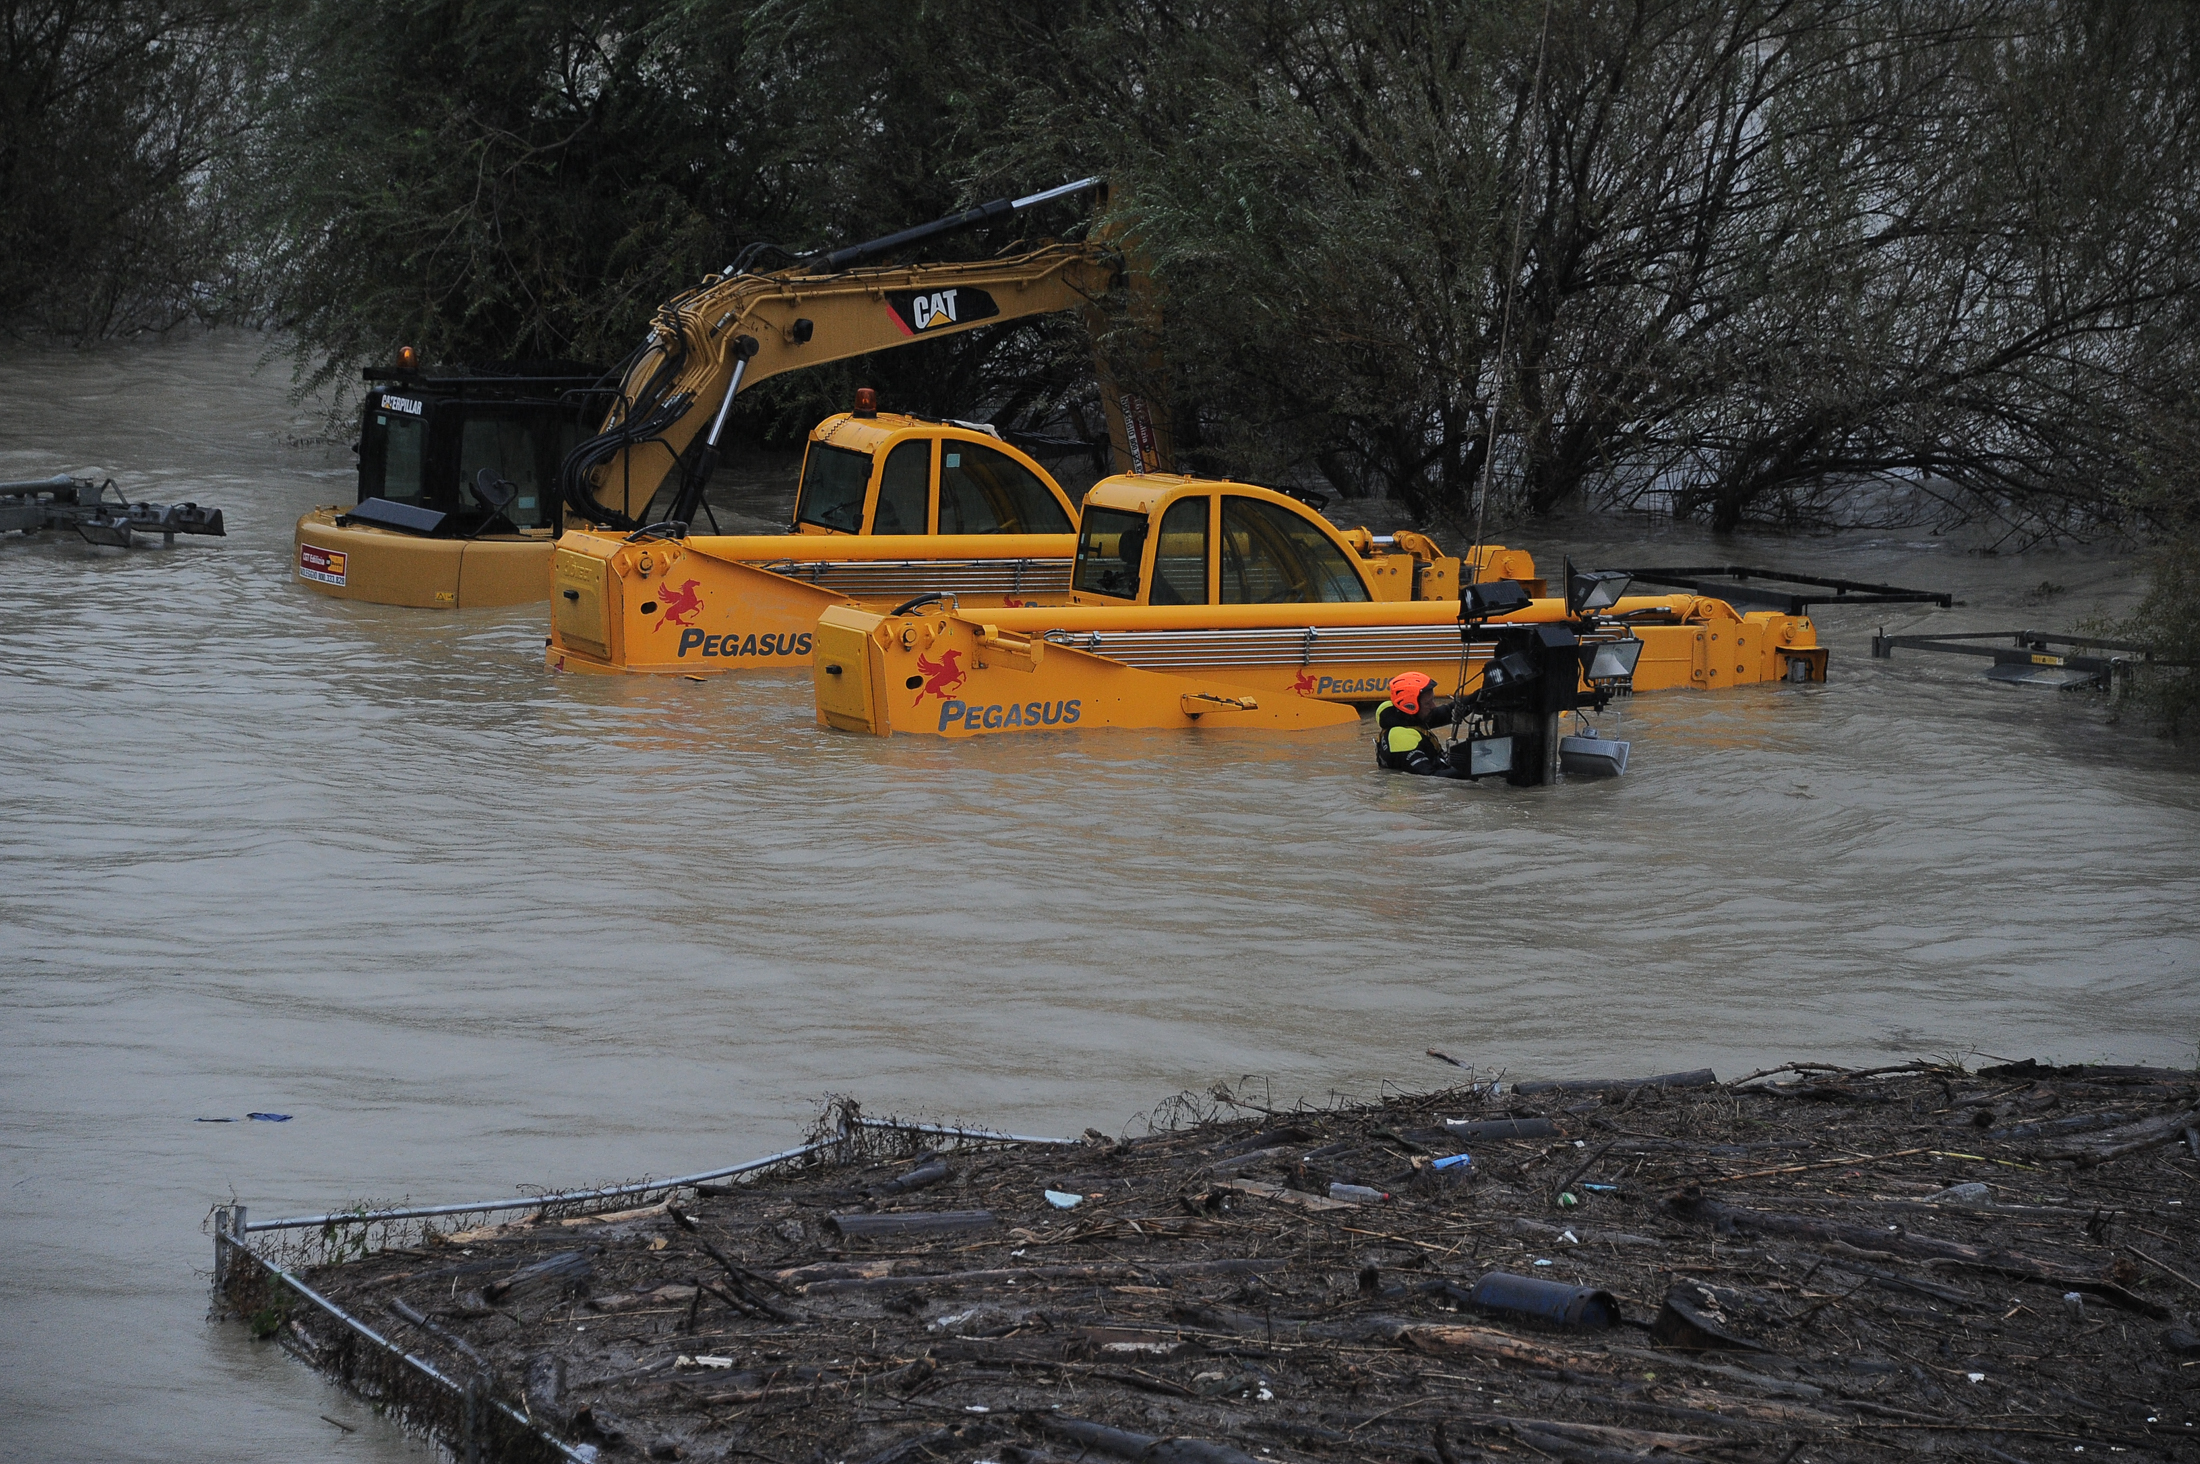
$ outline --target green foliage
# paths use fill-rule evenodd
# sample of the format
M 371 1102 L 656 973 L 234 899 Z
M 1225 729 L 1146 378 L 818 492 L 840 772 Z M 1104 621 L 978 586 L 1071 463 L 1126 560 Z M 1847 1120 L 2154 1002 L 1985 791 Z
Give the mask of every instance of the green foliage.
M 78 337 L 107 336 L 250 312 L 261 286 L 241 252 L 231 168 L 253 125 L 265 55 L 256 0 L 10 0 L 0 38 L 0 324 Z
M 890 7 L 751 4 L 689 7 L 657 0 L 418 0 L 388 7 L 315 0 L 283 32 L 287 53 L 298 58 L 270 120 L 257 183 L 279 278 L 278 309 L 323 382 L 414 343 L 429 362 L 570 358 L 616 362 L 638 343 L 657 304 L 762 240 L 802 251 L 887 233 L 967 204 L 955 170 L 953 94 L 938 85 L 918 27 Z M 745 404 L 750 425 L 798 437 L 824 411 L 843 409 L 858 375 L 899 406 L 936 414 L 964 412 L 1049 368 L 1045 330 L 1027 327 L 906 350 L 874 364 L 808 373 L 772 385 Z M 1000 238 L 956 241 L 962 248 L 998 248 Z
M 619 356 L 669 282 L 700 274 L 726 247 L 721 228 L 728 174 L 709 165 L 713 131 L 681 94 L 689 77 L 662 43 L 654 5 L 473 4 L 452 0 L 376 5 L 316 0 L 288 16 L 280 39 L 292 62 L 270 112 L 256 180 L 277 279 L 277 315 L 323 363 L 323 377 L 411 342 L 430 360 Z
M 257 1340 L 267 1340 L 277 1335 L 290 1318 L 298 1299 L 288 1288 L 279 1284 L 270 1284 L 265 1290 L 261 1305 L 248 1313 L 245 1319 L 250 1334 Z
M 2166 659 L 2200 664 L 2200 534 L 2172 541 L 2150 555 L 2152 575 L 2150 589 L 2124 630 Z M 2133 691 L 2166 731 L 2178 735 L 2200 724 L 2200 671 L 2187 667 L 2141 669 Z
M 991 198 L 1097 172 L 1164 308 L 1120 319 L 1109 344 L 1119 360 L 1165 359 L 1190 466 L 1402 500 L 1416 517 L 1497 515 L 1633 505 L 1734 525 L 1985 517 L 2015 538 L 2167 524 L 2162 444 L 2192 433 L 2200 287 L 2200 17 L 2189 7 L 2110 0 L 1277 0 L 1255 7 L 1224 0 L 903 0 L 302 0 L 37 0 L 11 56 L 0 316 L 75 320 L 82 330 L 263 308 L 289 330 L 316 385 L 415 344 L 430 362 L 625 357 L 659 303 L 763 241 L 798 253 L 879 235 Z M 867 382 L 895 408 L 1030 421 L 1091 389 L 1082 322 L 1053 319 L 974 333 L 770 381 L 743 404 L 747 430 L 792 438 Z M 1075 221 L 1068 209 L 927 245 L 972 256 Z

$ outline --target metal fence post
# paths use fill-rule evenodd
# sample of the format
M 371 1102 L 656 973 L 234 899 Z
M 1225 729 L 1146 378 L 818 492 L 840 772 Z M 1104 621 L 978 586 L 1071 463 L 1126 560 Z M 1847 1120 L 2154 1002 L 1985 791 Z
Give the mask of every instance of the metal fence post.
M 217 1207 L 214 1211 L 214 1289 L 218 1298 L 224 1295 L 229 1274 L 225 1240 L 233 1245 L 243 1245 L 246 1222 L 246 1207 L 241 1204 L 231 1207 Z

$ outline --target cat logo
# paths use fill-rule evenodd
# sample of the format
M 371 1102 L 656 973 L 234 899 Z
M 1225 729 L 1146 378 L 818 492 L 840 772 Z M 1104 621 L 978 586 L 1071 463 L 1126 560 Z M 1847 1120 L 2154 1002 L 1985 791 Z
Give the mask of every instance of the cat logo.
M 885 297 L 895 322 L 904 335 L 912 336 L 929 331 L 937 331 L 998 316 L 1000 309 L 987 291 L 966 286 L 927 292 L 889 292 Z
M 943 318 L 950 322 L 956 320 L 955 300 L 958 290 L 951 288 L 928 296 L 920 294 L 913 297 L 912 304 L 913 327 L 920 331 L 928 328 L 934 322 Z

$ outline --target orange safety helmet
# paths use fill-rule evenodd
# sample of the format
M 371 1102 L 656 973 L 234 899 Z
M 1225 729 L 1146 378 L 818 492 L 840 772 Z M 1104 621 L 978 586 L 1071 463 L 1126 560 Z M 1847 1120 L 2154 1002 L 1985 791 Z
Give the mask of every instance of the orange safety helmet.
M 1390 698 L 1393 704 L 1408 715 L 1420 715 L 1422 694 L 1433 686 L 1432 678 L 1424 673 L 1414 672 L 1405 672 L 1394 677 L 1389 684 Z

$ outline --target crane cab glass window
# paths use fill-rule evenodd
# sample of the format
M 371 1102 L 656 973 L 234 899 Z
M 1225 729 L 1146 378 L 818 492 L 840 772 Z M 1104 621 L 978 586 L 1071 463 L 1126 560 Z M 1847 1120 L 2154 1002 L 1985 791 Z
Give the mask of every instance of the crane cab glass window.
M 966 441 L 943 439 L 941 445 L 939 532 L 943 534 L 1067 534 L 1073 526 L 1055 496 L 1037 476 L 1003 452 Z
M 885 535 L 924 534 L 928 527 L 932 444 L 928 439 L 901 442 L 889 454 L 880 476 L 880 488 L 871 533 Z
M 1156 605 L 1207 604 L 1207 554 L 1209 498 L 1201 496 L 1180 499 L 1169 506 L 1161 520 L 1155 552 L 1150 603 Z
M 1314 524 L 1282 505 L 1245 496 L 1227 495 L 1223 497 L 1220 555 L 1221 602 L 1228 604 L 1323 603 L 1365 602 L 1370 598 L 1364 584 L 1337 545 Z
M 1074 571 L 1073 589 L 1126 599 L 1136 599 L 1140 583 L 1141 563 L 1148 531 L 1145 514 L 1089 506 L 1084 511 Z
M 381 408 L 371 414 L 361 442 L 362 484 L 367 484 L 379 479 L 380 491 L 362 497 L 380 496 L 393 502 L 422 505 L 426 488 L 424 470 L 426 430 L 424 417 Z
M 844 532 L 859 533 L 873 461 L 871 455 L 812 441 L 808 452 L 798 493 L 796 522 Z
M 503 512 L 514 526 L 525 529 L 551 526 L 554 504 L 543 483 L 577 430 L 542 419 L 530 420 L 506 416 L 469 414 L 464 420 L 460 436 L 458 488 L 459 511 L 471 517 L 484 516 L 488 510 L 477 497 L 474 486 L 478 474 L 485 469 L 513 486 L 517 494 Z

